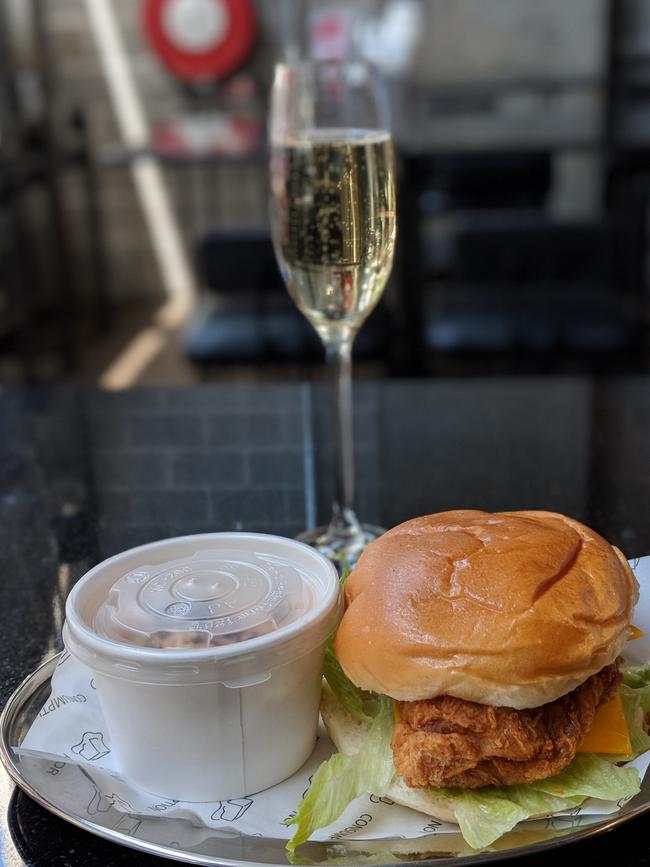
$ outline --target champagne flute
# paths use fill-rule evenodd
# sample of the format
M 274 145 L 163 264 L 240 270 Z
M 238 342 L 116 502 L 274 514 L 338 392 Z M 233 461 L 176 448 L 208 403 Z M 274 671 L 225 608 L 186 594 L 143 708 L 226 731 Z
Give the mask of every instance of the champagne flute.
M 352 420 L 351 349 L 357 332 L 382 295 L 392 266 L 396 229 L 394 152 L 388 127 L 386 94 L 375 71 L 363 61 L 320 61 L 277 65 L 274 78 L 269 128 L 271 148 L 271 224 L 274 244 L 281 271 L 291 297 L 322 339 L 333 386 L 333 410 L 336 459 L 335 499 L 329 525 L 302 533 L 299 538 L 339 563 L 353 564 L 367 543 L 383 533 L 381 528 L 360 523 L 354 511 L 354 462 Z

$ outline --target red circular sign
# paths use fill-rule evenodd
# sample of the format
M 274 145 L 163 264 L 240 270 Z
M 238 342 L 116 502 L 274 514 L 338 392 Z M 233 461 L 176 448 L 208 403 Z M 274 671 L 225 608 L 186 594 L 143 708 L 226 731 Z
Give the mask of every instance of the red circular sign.
M 255 15 L 251 0 L 145 0 L 143 10 L 143 25 L 152 47 L 164 65 L 177 77 L 185 81 L 196 82 L 226 77 L 240 66 L 250 53 L 255 38 L 256 24 Z

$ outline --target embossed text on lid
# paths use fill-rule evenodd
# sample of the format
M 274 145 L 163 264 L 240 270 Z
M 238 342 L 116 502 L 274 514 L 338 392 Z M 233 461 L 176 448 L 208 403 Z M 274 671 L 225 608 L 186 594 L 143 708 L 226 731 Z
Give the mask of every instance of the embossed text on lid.
M 93 625 L 98 635 L 123 643 L 155 648 L 212 647 L 243 641 L 273 632 L 295 621 L 313 606 L 314 596 L 309 577 L 292 561 L 276 554 L 251 552 L 243 549 L 232 548 L 217 550 L 202 550 L 191 556 L 156 565 L 144 564 L 117 579 L 96 614 Z

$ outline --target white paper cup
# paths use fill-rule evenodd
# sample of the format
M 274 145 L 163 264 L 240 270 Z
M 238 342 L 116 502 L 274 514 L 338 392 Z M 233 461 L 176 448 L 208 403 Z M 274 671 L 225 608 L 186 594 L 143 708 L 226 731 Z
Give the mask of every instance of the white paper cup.
M 305 762 L 313 748 L 316 736 L 324 644 L 338 623 L 342 605 L 335 566 L 308 546 L 283 537 L 243 533 L 214 533 L 166 540 L 128 550 L 94 567 L 74 587 L 67 600 L 63 638 L 67 651 L 92 670 L 112 746 L 127 780 L 163 798 L 192 801 L 226 800 L 260 791 L 287 778 Z

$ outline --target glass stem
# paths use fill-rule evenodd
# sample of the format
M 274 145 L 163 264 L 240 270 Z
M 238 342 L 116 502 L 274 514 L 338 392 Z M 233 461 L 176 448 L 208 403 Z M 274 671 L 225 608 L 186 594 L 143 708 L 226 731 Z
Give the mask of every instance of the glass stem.
M 340 342 L 327 342 L 326 347 L 326 357 L 331 380 L 332 394 L 332 413 L 334 429 L 336 469 L 336 485 L 332 516 L 329 527 L 329 532 L 336 537 L 351 537 L 360 534 L 360 526 L 354 511 L 354 457 L 352 403 L 352 364 L 351 359 L 352 339 L 348 337 Z

